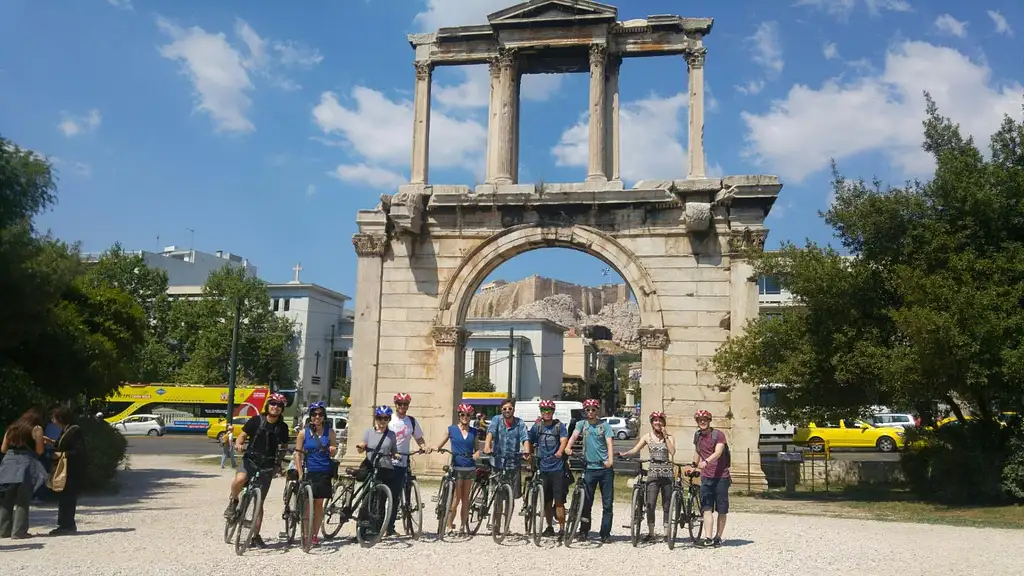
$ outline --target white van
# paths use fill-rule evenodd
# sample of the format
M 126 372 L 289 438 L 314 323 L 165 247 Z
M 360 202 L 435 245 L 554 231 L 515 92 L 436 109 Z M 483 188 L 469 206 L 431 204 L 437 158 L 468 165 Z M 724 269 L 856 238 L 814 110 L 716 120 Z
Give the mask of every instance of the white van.
M 522 400 L 515 403 L 515 415 L 523 420 L 529 425 L 536 421 L 540 416 L 539 406 L 540 400 Z M 582 410 L 583 407 L 581 402 L 567 401 L 555 401 L 555 411 L 554 418 L 558 420 L 564 425 L 569 426 L 571 419 L 571 410 Z

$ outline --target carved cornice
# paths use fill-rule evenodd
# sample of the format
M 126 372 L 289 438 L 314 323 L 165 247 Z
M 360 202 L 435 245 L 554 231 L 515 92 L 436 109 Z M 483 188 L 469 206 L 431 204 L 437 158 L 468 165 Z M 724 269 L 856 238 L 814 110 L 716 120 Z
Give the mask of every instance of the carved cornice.
M 490 75 L 492 79 L 496 79 L 500 77 L 500 72 L 501 68 L 500 65 L 499 60 L 497 57 L 489 59 L 488 63 Z
M 419 81 L 429 80 L 431 75 L 433 66 L 432 63 L 423 61 L 416 61 L 414 63 L 416 79 Z
M 659 349 L 664 350 L 669 344 L 668 330 L 663 328 L 638 328 L 637 333 L 642 348 L 647 349 Z
M 431 334 L 434 340 L 436 346 L 465 346 L 468 338 L 471 332 L 459 326 L 449 326 L 437 325 L 432 328 Z
M 498 51 L 497 62 L 500 69 L 514 70 L 518 59 L 518 50 L 514 48 L 499 47 Z
M 589 50 L 589 54 L 590 66 L 593 67 L 606 64 L 608 55 L 607 44 L 591 44 Z
M 700 47 L 687 51 L 686 58 L 689 66 L 693 68 L 703 68 L 707 51 L 706 47 Z
M 387 236 L 362 233 L 353 234 L 352 241 L 353 245 L 358 256 L 363 257 L 384 257 L 388 246 Z
M 732 255 L 740 255 L 744 252 L 752 250 L 755 251 L 763 251 L 766 241 L 768 233 L 767 229 L 752 230 L 749 228 L 745 228 L 741 231 L 734 231 L 729 237 L 729 250 Z

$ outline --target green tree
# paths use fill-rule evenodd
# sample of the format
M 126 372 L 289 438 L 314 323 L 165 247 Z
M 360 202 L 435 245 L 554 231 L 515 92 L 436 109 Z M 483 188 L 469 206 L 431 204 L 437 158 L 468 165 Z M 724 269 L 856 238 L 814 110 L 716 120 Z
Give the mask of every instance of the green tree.
M 497 387 L 490 381 L 489 376 L 485 373 L 480 374 L 475 374 L 464 379 L 463 388 L 463 392 L 495 392 Z

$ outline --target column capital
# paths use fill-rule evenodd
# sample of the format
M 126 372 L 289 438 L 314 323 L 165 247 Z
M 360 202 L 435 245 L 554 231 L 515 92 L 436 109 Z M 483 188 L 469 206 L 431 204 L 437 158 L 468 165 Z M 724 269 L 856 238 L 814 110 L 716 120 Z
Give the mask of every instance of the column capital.
M 436 325 L 432 327 L 431 334 L 434 340 L 436 346 L 465 346 L 466 342 L 471 332 L 462 327 L 456 326 Z
M 687 51 L 685 55 L 688 65 L 693 68 L 703 68 L 707 51 L 706 47 L 701 46 Z
M 605 64 L 608 56 L 608 48 L 606 44 L 591 44 L 589 48 L 589 58 L 591 67 L 601 64 Z
M 499 47 L 498 50 L 497 63 L 499 68 L 504 69 L 514 69 L 517 63 L 518 57 L 518 49 L 512 48 Z
M 414 63 L 416 79 L 421 81 L 430 79 L 433 67 L 432 63 L 428 61 L 415 61 Z
M 663 328 L 639 328 L 637 332 L 641 347 L 645 349 L 659 349 L 664 350 L 669 344 L 668 330 Z
M 500 77 L 501 65 L 498 57 L 495 57 L 488 60 L 488 64 L 490 76 L 492 79 L 496 79 Z
M 751 250 L 759 252 L 764 250 L 764 248 L 768 234 L 768 229 L 757 229 L 743 228 L 745 229 L 733 231 L 728 238 L 730 254 L 734 256 L 742 256 L 743 252 Z
M 379 235 L 363 233 L 357 233 L 352 236 L 352 242 L 357 255 L 361 257 L 375 257 L 382 258 L 386 252 L 388 245 L 387 237 L 383 235 Z

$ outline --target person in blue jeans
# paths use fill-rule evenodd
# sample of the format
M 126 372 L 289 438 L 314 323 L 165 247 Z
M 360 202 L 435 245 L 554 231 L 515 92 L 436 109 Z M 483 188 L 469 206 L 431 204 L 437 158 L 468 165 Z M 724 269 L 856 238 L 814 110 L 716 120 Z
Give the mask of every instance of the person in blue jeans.
M 529 457 L 530 451 L 530 446 L 527 428 L 523 420 L 515 416 L 515 405 L 513 399 L 505 399 L 501 406 L 501 415 L 492 418 L 485 439 L 484 453 L 493 454 L 493 465 L 496 470 L 516 470 L 513 480 L 513 499 L 519 498 L 522 493 L 522 477 L 520 472 L 523 459 Z
M 602 521 L 599 535 L 601 543 L 606 543 L 610 538 L 614 503 L 613 442 L 611 432 L 607 424 L 599 420 L 598 413 L 600 402 L 595 399 L 588 399 L 583 403 L 586 419 L 578 422 L 567 444 L 566 454 L 571 455 L 573 445 L 582 434 L 583 440 L 583 453 L 585 464 L 584 481 L 586 490 L 581 515 L 579 532 L 581 540 L 586 540 L 591 526 L 591 515 L 596 488 L 600 487 L 602 499 Z

